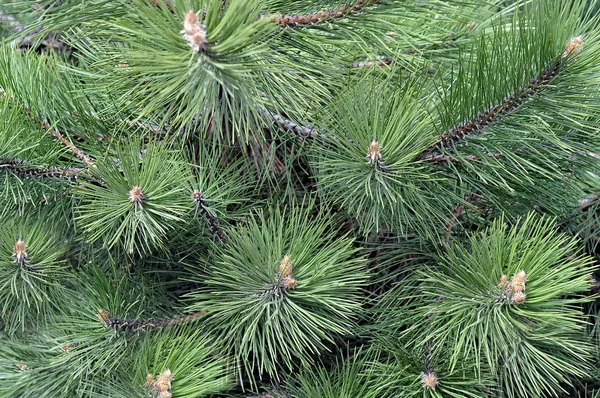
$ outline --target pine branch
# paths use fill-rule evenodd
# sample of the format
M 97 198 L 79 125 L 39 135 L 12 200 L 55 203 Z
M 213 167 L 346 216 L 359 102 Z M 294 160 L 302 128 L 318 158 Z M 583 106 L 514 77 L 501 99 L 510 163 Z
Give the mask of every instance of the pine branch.
M 435 163 L 439 164 L 450 163 L 455 163 L 457 164 L 461 162 L 455 157 L 449 155 L 433 154 L 429 154 L 422 158 L 423 161 Z M 479 155 L 466 155 L 461 158 L 469 161 L 481 161 L 482 159 Z M 502 153 L 496 152 L 491 152 L 486 154 L 486 156 L 494 158 L 501 158 L 503 157 Z
M 193 321 L 198 317 L 207 314 L 204 310 L 195 312 L 189 315 L 174 318 L 156 319 L 127 318 L 114 316 L 104 309 L 99 309 L 97 315 L 98 319 L 104 327 L 116 329 L 122 331 L 147 331 L 159 328 L 169 327 Z
M 446 226 L 444 237 L 444 242 L 448 247 L 451 242 L 451 234 L 454 227 L 457 221 L 459 216 L 463 213 L 467 204 L 471 204 L 471 203 L 478 198 L 475 194 L 471 194 L 466 198 L 465 202 L 456 207 L 453 212 Z
M 10 171 L 17 175 L 24 177 L 58 178 L 74 179 L 78 179 L 80 175 L 85 171 L 81 168 L 67 167 L 66 168 L 54 167 L 40 168 L 31 166 L 27 162 L 17 158 L 9 159 L 0 157 L 0 167 Z
M 272 22 L 282 26 L 292 27 L 308 25 L 312 25 L 345 17 L 354 12 L 358 12 L 371 5 L 377 2 L 379 0 L 355 0 L 350 3 L 342 5 L 336 8 L 302 15 L 280 15 L 274 18 Z
M 28 106 L 24 103 L 24 108 L 27 115 L 34 120 L 43 128 L 48 132 L 60 142 L 68 148 L 81 160 L 87 165 L 90 166 L 94 165 L 93 161 L 70 141 L 65 138 L 59 131 L 55 129 L 47 122 L 35 115 Z
M 302 137 L 315 137 L 323 135 L 320 133 L 311 125 L 303 126 L 298 125 L 290 120 L 283 117 L 274 112 L 268 110 L 257 106 L 258 111 L 265 117 L 272 120 L 276 124 L 282 129 L 293 133 L 298 135 Z
M 192 197 L 196 204 L 198 210 L 205 218 L 208 221 L 210 230 L 214 233 L 222 244 L 226 244 L 227 241 L 224 233 L 222 229 L 220 221 L 209 210 L 209 205 L 204 196 L 199 190 L 193 190 Z
M 537 94 L 545 87 L 558 75 L 565 60 L 570 56 L 576 55 L 580 51 L 583 38 L 580 36 L 574 38 L 569 42 L 562 55 L 557 59 L 549 63 L 543 72 L 538 76 L 532 78 L 527 86 L 519 88 L 512 94 L 504 98 L 502 102 L 494 107 L 482 113 L 479 113 L 474 119 L 459 123 L 459 125 L 445 132 L 437 138 L 436 143 L 422 154 L 421 158 L 427 157 L 432 151 L 439 150 L 457 143 L 468 136 L 482 132 L 489 125 L 500 120 L 504 116 L 514 111 L 529 98 Z

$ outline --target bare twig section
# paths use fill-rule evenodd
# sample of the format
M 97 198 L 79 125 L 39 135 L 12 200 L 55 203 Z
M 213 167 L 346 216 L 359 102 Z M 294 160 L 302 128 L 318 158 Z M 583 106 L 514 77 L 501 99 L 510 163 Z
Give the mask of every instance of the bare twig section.
M 272 22 L 282 26 L 293 27 L 300 26 L 311 25 L 330 20 L 346 17 L 352 13 L 361 11 L 368 6 L 372 5 L 379 0 L 355 0 L 351 2 L 329 10 L 324 10 L 308 14 L 300 15 L 280 15 L 275 17 Z
M 27 163 L 27 162 L 17 158 L 7 159 L 0 157 L 0 169 L 8 170 L 13 173 L 20 176 L 27 177 L 54 178 L 78 179 L 81 174 L 84 173 L 84 169 L 71 167 L 62 168 L 58 167 L 49 167 L 43 168 L 33 167 Z
M 380 67 L 389 66 L 392 62 L 393 61 L 391 57 L 379 57 L 375 60 L 368 61 L 364 61 L 353 63 L 351 67 L 354 69 L 367 68 L 376 67 Z
M 302 137 L 316 137 L 321 135 L 318 131 L 314 129 L 312 125 L 302 126 L 298 125 L 290 120 L 283 117 L 275 113 L 263 108 L 257 107 L 258 111 L 265 117 L 270 119 L 283 130 L 291 132 L 298 135 Z
M 87 165 L 90 166 L 94 165 L 93 161 L 70 141 L 65 138 L 59 131 L 55 129 L 47 122 L 36 116 L 27 105 L 23 105 L 28 116 L 34 120 L 42 127 L 60 142 L 68 148 L 81 160 Z
M 458 159 L 454 157 L 449 155 L 433 154 L 429 154 L 422 158 L 423 161 L 441 164 L 448 163 L 461 163 Z M 461 158 L 470 161 L 480 161 L 483 159 L 477 155 L 467 155 Z M 496 152 L 491 152 L 485 155 L 494 158 L 501 158 L 503 157 L 502 153 Z
M 158 328 L 163 328 L 185 323 L 192 321 L 201 316 L 206 314 L 205 310 L 200 311 L 184 316 L 172 318 L 158 319 L 138 319 L 119 317 L 114 316 L 104 309 L 100 309 L 97 313 L 97 317 L 104 327 L 116 329 L 122 331 L 149 331 Z
M 579 199 L 578 202 L 578 207 L 583 211 L 584 211 L 588 208 L 593 205 L 600 199 L 600 195 L 596 194 L 593 194 L 588 197 Z
M 192 198 L 196 204 L 197 211 L 204 216 L 204 218 L 208 221 L 210 230 L 218 239 L 222 244 L 226 244 L 226 238 L 222 228 L 220 222 L 209 209 L 209 205 L 204 196 L 200 191 L 194 190 L 192 194 Z
M 569 57 L 577 55 L 580 50 L 583 38 L 578 36 L 570 41 L 561 57 L 551 62 L 540 75 L 531 79 L 527 86 L 520 88 L 512 94 L 504 98 L 502 102 L 496 106 L 482 113 L 480 113 L 473 119 L 460 123 L 455 127 L 445 132 L 437 138 L 436 143 L 422 154 L 421 158 L 428 156 L 433 151 L 438 150 L 455 144 L 466 137 L 480 132 L 493 123 L 498 121 L 505 115 L 514 111 L 525 102 L 527 98 L 532 97 L 549 84 L 559 73 L 564 61 Z
M 462 203 L 455 208 L 449 220 L 446 225 L 444 236 L 444 242 L 448 247 L 451 242 L 451 234 L 454 227 L 457 221 L 459 216 L 462 214 L 465 209 L 466 205 L 471 203 L 477 199 L 477 195 L 471 194 L 466 198 L 465 202 Z

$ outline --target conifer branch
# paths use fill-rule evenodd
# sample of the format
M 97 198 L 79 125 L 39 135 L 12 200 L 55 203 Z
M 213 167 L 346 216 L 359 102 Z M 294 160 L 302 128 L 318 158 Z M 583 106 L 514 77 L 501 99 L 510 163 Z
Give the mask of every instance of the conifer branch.
M 217 217 L 214 216 L 209 210 L 209 205 L 204 196 L 200 191 L 194 190 L 192 194 L 192 198 L 195 202 L 197 206 L 198 211 L 205 217 L 209 224 L 209 228 L 222 244 L 226 244 L 226 238 L 221 226 L 221 224 Z
M 68 148 L 81 160 L 87 165 L 90 166 L 94 165 L 93 161 L 70 141 L 65 138 L 60 132 L 52 127 L 49 123 L 38 117 L 33 113 L 29 107 L 25 104 L 24 106 L 26 114 L 35 121 L 55 138 L 64 145 Z
M 355 0 L 351 2 L 329 10 L 324 10 L 317 12 L 301 15 L 280 15 L 275 17 L 272 22 L 282 26 L 292 27 L 309 25 L 313 25 L 322 22 L 345 17 L 354 12 L 358 12 L 371 5 L 377 2 L 377 0 Z
M 454 157 L 449 155 L 433 154 L 429 154 L 422 158 L 423 161 L 435 163 L 439 164 L 448 163 L 461 163 L 458 159 Z M 462 157 L 464 159 L 470 161 L 480 161 L 483 159 L 477 155 L 467 155 Z M 498 152 L 491 152 L 486 154 L 486 156 L 494 158 L 499 158 L 503 157 L 503 154 Z
M 471 194 L 466 198 L 465 202 L 456 207 L 452 213 L 451 217 L 446 225 L 444 236 L 444 241 L 447 246 L 449 246 L 451 242 L 451 235 L 453 228 L 457 222 L 458 218 L 463 212 L 467 204 L 471 203 L 478 198 L 475 194 Z
M 159 328 L 169 327 L 189 322 L 194 320 L 200 316 L 205 315 L 206 311 L 198 311 L 188 315 L 174 318 L 156 319 L 141 319 L 127 318 L 114 316 L 104 309 L 99 309 L 97 315 L 97 317 L 104 327 L 116 329 L 122 331 L 147 331 Z
M 351 68 L 356 69 L 364 68 L 377 67 L 375 66 L 381 67 L 388 66 L 392 63 L 393 59 L 390 57 L 385 57 L 381 56 L 383 57 L 379 57 L 375 60 L 369 61 L 365 61 L 357 62 L 352 64 Z
M 266 109 L 256 106 L 259 112 L 265 117 L 270 119 L 283 130 L 291 132 L 302 137 L 316 137 L 321 135 L 314 127 L 310 125 L 304 126 L 300 126 L 290 120 L 283 117 L 274 112 L 272 112 Z
M 27 162 L 17 158 L 9 159 L 0 157 L 0 167 L 10 171 L 17 175 L 25 177 L 57 178 L 77 179 L 84 170 L 80 168 L 68 167 L 64 168 L 56 167 L 39 168 L 30 166 Z
M 571 39 L 560 58 L 551 61 L 540 75 L 532 78 L 527 86 L 519 88 L 512 94 L 504 98 L 502 102 L 494 107 L 482 113 L 479 113 L 474 119 L 459 123 L 459 125 L 445 132 L 437 138 L 436 143 L 422 154 L 421 158 L 428 156 L 433 151 L 442 149 L 450 146 L 471 135 L 479 133 L 491 124 L 498 121 L 504 116 L 514 111 L 527 100 L 526 99 L 535 95 L 546 86 L 559 74 L 564 61 L 567 57 L 576 55 L 580 51 L 582 42 L 582 36 Z

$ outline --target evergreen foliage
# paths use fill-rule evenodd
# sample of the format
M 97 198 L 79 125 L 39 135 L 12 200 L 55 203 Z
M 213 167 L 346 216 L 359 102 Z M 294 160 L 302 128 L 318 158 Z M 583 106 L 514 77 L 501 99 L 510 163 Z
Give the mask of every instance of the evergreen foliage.
M 109 397 L 292 397 L 296 398 L 413 397 L 600 397 L 598 245 L 600 238 L 600 2 L 593 0 L 41 0 L 4 0 L 0 5 L 0 396 L 12 398 Z

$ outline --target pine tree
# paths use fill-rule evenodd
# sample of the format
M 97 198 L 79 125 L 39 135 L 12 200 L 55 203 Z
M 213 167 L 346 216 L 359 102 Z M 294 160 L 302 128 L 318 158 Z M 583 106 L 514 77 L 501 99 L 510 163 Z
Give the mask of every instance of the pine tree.
M 588 0 L 4 0 L 0 8 L 0 397 L 104 397 L 291 397 L 295 398 L 414 397 L 600 397 L 600 325 L 598 321 L 600 208 L 600 1 Z

